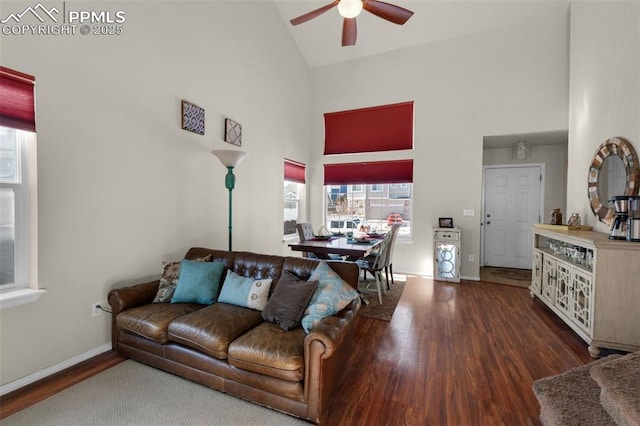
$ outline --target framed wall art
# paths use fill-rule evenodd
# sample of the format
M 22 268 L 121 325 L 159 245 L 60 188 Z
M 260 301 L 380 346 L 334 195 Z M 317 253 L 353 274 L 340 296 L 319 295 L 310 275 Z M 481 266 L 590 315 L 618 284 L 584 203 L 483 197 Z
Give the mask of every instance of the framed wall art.
M 453 228 L 453 219 L 451 218 L 439 218 L 439 227 L 442 228 Z
M 201 135 L 205 135 L 205 110 L 202 108 L 185 100 L 182 100 L 182 121 L 181 123 L 182 129 L 196 133 Z
M 231 119 L 227 118 L 225 120 L 225 141 L 234 145 L 241 146 L 242 142 L 242 125 Z

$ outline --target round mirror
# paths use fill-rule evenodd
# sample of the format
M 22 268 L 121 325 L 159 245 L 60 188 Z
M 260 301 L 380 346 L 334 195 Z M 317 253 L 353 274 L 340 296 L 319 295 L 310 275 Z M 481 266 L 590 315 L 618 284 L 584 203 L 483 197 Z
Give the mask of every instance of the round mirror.
M 624 163 L 620 157 L 612 155 L 604 159 L 600 170 L 597 188 L 599 198 L 603 204 L 608 208 L 612 208 L 613 204 L 610 199 L 615 196 L 624 195 L 626 190 L 626 172 Z
M 636 153 L 632 145 L 626 140 L 622 138 L 611 138 L 603 143 L 596 152 L 589 170 L 588 191 L 592 211 L 601 222 L 610 224 L 615 213 L 612 205 L 609 201 L 612 197 L 622 195 L 634 196 L 638 194 L 640 175 L 640 170 Z

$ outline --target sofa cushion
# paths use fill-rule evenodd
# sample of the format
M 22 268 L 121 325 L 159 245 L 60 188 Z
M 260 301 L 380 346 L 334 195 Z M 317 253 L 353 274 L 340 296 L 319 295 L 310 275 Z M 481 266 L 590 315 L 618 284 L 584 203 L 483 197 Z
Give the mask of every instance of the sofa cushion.
M 289 381 L 299 381 L 303 379 L 305 374 L 304 355 L 304 343 L 305 335 L 303 329 L 299 328 L 287 332 L 274 323 L 264 322 L 235 340 L 229 345 L 228 356 L 228 363 L 241 369 Z
M 161 276 L 157 293 L 152 303 L 159 303 L 170 302 L 175 290 L 179 276 L 181 261 L 177 261 L 175 262 L 168 262 L 164 263 L 161 272 Z M 212 255 L 209 254 L 205 256 L 193 259 L 192 260 L 197 261 L 208 262 L 212 260 Z
M 168 339 L 192 348 L 219 359 L 226 359 L 229 345 L 233 341 L 262 322 L 261 312 L 254 310 L 224 303 L 216 303 L 192 313 L 175 319 L 168 327 Z
M 251 277 L 242 277 L 232 271 L 228 271 L 223 284 L 222 289 L 218 298 L 218 302 L 222 302 L 262 311 L 267 303 L 270 288 L 272 283 L 272 279 L 255 280 Z
M 318 281 L 318 285 L 301 322 L 302 326 L 307 333 L 321 320 L 326 317 L 332 316 L 347 306 L 353 300 L 359 296 L 358 292 L 344 281 L 341 278 L 326 262 L 321 262 L 310 276 L 309 281 Z
M 272 295 L 268 301 L 262 313 L 263 320 L 270 321 L 278 325 L 283 329 L 288 331 L 299 326 L 302 317 L 317 286 L 317 282 L 301 280 L 290 272 L 285 272 L 280 278 Z
M 180 273 L 177 284 L 171 303 L 195 303 L 208 305 L 216 301 L 219 291 L 222 275 L 224 271 L 224 263 L 219 261 L 213 262 L 201 262 L 184 259 L 181 262 Z
M 155 304 L 149 304 L 129 309 L 119 313 L 116 317 L 116 326 L 120 328 L 162 344 L 168 342 L 167 332 L 168 326 L 174 319 L 193 312 L 203 307 L 202 305 L 194 304 L 179 304 L 157 303 Z

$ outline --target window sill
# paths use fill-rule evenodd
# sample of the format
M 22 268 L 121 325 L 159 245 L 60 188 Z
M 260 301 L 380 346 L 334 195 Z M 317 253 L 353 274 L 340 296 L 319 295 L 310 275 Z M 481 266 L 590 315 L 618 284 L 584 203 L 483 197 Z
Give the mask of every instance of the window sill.
M 0 310 L 24 304 L 35 302 L 40 298 L 40 296 L 47 291 L 40 289 L 35 290 L 30 288 L 21 288 L 23 289 L 10 290 L 0 294 Z

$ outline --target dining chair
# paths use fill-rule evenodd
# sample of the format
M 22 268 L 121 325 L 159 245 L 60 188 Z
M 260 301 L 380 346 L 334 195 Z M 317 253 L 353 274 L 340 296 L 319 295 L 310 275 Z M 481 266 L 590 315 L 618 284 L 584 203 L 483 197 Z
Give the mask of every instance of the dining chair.
M 383 280 L 386 280 L 382 273 L 385 267 L 385 263 L 387 262 L 387 256 L 393 236 L 392 232 L 388 232 L 379 246 L 379 250 L 376 256 L 370 256 L 360 259 L 356 262 L 364 272 L 364 276 L 366 279 L 366 272 L 369 272 L 373 276 L 379 303 L 382 304 L 382 293 L 385 293 L 388 286 L 388 281 L 386 286 L 383 286 Z M 371 283 L 366 282 L 365 289 L 369 289 Z
M 394 249 L 397 237 L 401 224 L 394 224 L 385 236 L 391 235 L 388 248 L 385 254 L 384 267 L 387 289 L 390 289 L 389 281 L 391 284 L 395 284 L 393 274 L 392 262 Z M 380 254 L 380 250 L 371 254 L 363 259 L 372 263 L 374 259 L 381 255 Z M 364 276 L 366 279 L 366 270 L 363 270 Z M 391 281 L 389 280 L 389 276 L 391 276 Z
M 296 227 L 300 242 L 303 242 L 314 238 L 314 234 L 313 227 L 310 223 L 296 223 Z M 316 258 L 315 254 L 308 252 L 302 252 L 303 257 L 311 257 Z
M 310 223 L 297 223 L 296 227 L 300 241 L 301 242 L 313 239 L 315 236 L 314 232 L 313 227 Z M 303 257 L 312 258 L 317 258 L 316 254 L 309 252 L 302 252 Z M 333 260 L 342 260 L 342 257 L 338 255 L 330 254 L 329 258 Z
M 387 281 L 387 287 L 389 288 L 389 274 L 391 277 L 391 284 L 395 284 L 393 276 L 393 269 L 392 265 L 393 261 L 393 254 L 397 238 L 401 224 L 394 224 L 389 232 L 392 232 L 392 237 L 385 262 L 385 273 Z

